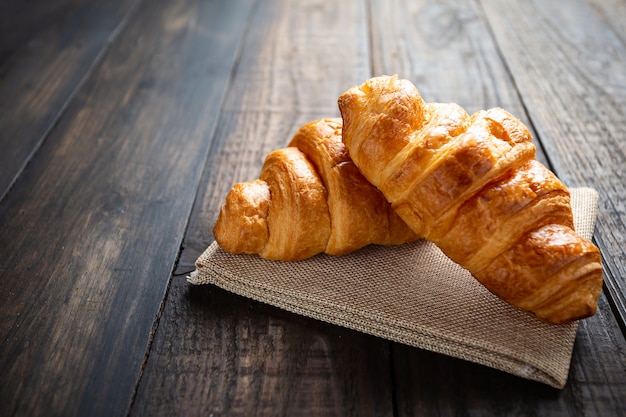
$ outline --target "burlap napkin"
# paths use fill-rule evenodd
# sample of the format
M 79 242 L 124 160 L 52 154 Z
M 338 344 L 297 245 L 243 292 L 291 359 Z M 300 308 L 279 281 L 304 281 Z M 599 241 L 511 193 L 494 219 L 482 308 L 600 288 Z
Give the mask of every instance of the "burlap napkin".
M 414 243 L 391 247 L 369 246 L 351 254 L 339 257 L 320 255 L 301 262 L 275 262 L 265 260 L 257 256 L 233 255 L 222 250 L 215 242 L 198 258 L 195 271 L 187 279 L 192 284 L 213 284 L 235 293 L 299 314 L 398 342 L 478 363 L 559 388 L 566 383 L 578 323 L 558 326 L 544 323 L 500 300 L 483 287 L 466 271 L 451 261 L 431 243 L 422 240 Z M 598 195 L 594 189 L 570 189 L 576 228 L 579 234 L 591 239 L 595 223 Z

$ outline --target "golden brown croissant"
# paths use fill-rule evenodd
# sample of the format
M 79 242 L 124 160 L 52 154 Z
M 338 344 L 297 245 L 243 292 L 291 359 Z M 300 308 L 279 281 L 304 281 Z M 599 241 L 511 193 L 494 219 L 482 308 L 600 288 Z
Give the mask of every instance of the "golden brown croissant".
M 222 248 L 233 253 L 258 254 L 267 259 L 288 261 L 304 259 L 323 252 L 333 255 L 341 255 L 371 244 L 399 244 L 418 238 L 395 213 L 380 192 L 365 179 L 350 159 L 341 138 L 341 118 L 319 120 L 302 126 L 297 132 L 287 148 L 276 150 L 267 155 L 258 180 L 235 184 L 228 194 L 214 228 L 215 239 Z
M 369 181 L 379 188 L 403 220 L 418 234 L 433 242 L 450 258 L 465 268 L 489 290 L 511 304 L 551 323 L 564 323 L 593 315 L 602 285 L 601 253 L 594 245 L 574 232 L 568 189 L 555 175 L 535 159 L 535 148 L 531 141 L 531 134 L 523 123 L 503 109 L 495 108 L 469 115 L 457 104 L 425 103 L 413 83 L 384 75 L 368 80 L 363 85 L 351 88 L 339 97 L 339 106 L 343 119 L 343 140 L 354 162 Z

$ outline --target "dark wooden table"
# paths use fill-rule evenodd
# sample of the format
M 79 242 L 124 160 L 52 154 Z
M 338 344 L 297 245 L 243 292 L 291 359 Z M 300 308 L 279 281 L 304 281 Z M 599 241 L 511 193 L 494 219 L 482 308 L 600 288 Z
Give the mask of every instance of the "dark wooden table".
M 1 0 L 0 11 L 0 416 L 301 416 L 390 416 L 461 415 L 626 416 L 626 0 L 503 1 L 499 0 L 426 1 L 152 0 Z M 567 387 L 558 390 L 492 369 L 308 319 L 210 287 L 190 287 L 185 280 L 196 258 L 212 240 L 212 226 L 227 191 L 234 182 L 256 178 L 266 152 L 284 146 L 300 124 L 322 117 L 338 115 L 337 95 L 374 75 L 395 73 L 414 82 L 428 101 L 455 101 L 471 111 L 500 105 L 530 125 L 542 160 L 570 186 L 591 186 L 600 193 L 599 212 L 594 239 L 604 255 L 605 285 L 597 314 L 579 325 Z

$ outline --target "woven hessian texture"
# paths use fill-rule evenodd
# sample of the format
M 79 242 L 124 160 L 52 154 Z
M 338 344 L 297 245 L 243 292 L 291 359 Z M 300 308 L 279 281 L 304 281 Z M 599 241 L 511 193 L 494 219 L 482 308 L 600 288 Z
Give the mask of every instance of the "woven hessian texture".
M 198 258 L 195 270 L 187 280 L 193 285 L 213 284 L 231 292 L 299 314 L 405 344 L 474 362 L 559 388 L 566 384 L 578 323 L 557 326 L 548 324 L 512 307 L 489 292 L 466 271 L 451 261 L 434 244 L 421 240 L 414 243 L 391 247 L 371 246 L 341 257 L 321 255 L 299 262 L 276 262 L 249 255 L 233 255 L 220 249 L 215 242 Z M 594 229 L 598 196 L 596 191 L 588 188 L 570 189 L 576 229 L 580 235 L 590 239 Z

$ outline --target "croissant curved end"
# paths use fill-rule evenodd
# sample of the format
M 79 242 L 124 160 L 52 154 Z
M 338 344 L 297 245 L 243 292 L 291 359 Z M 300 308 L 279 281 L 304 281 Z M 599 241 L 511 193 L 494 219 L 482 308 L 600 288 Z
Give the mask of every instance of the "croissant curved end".
M 260 179 L 255 181 L 235 184 L 227 195 L 225 204 L 221 208 L 218 218 L 213 230 L 215 239 L 222 248 L 232 253 L 238 254 L 242 253 L 251 254 L 259 253 L 265 246 L 268 240 L 268 234 L 267 217 L 269 209 L 270 194 L 268 184 Z

